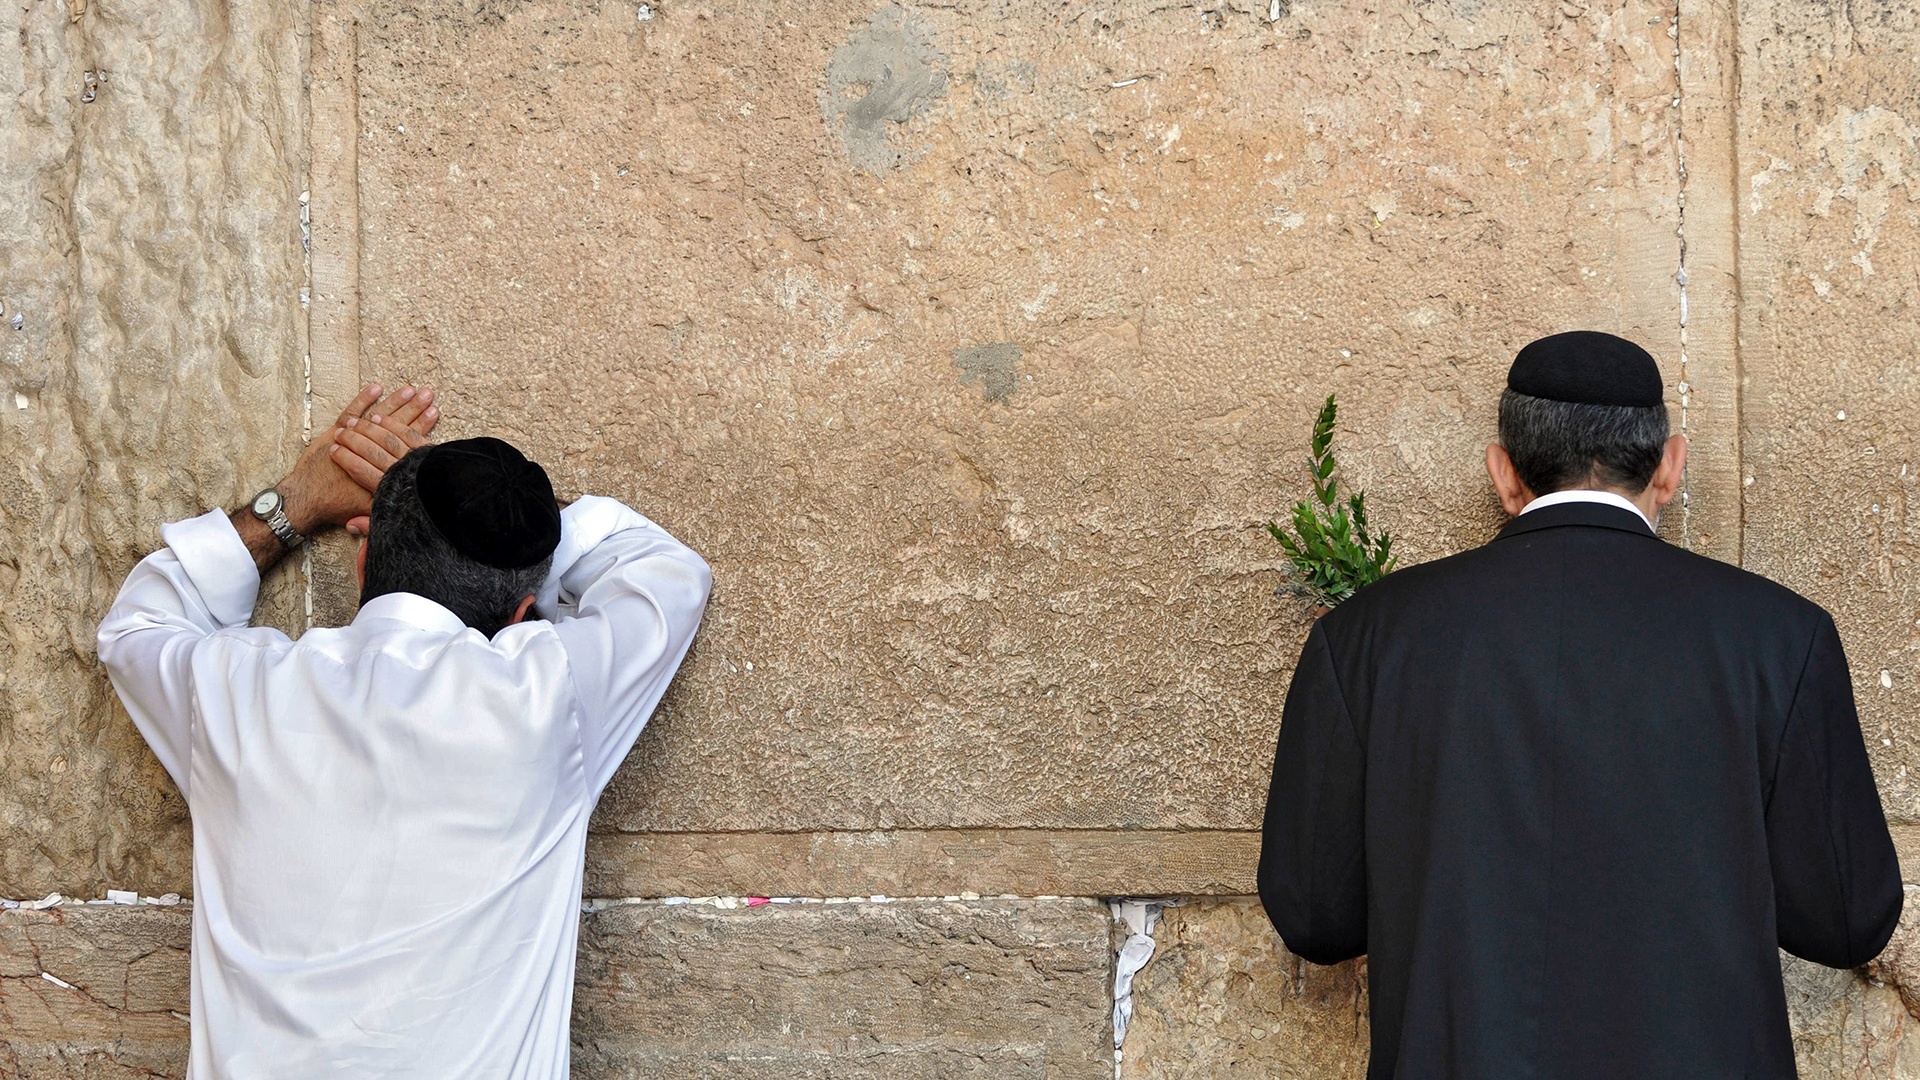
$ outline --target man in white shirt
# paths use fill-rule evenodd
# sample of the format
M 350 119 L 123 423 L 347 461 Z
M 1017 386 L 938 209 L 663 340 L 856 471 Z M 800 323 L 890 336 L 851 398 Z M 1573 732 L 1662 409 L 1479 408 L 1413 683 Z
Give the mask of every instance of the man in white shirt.
M 371 386 L 308 451 L 285 480 L 237 513 L 219 511 L 164 527 L 166 546 L 135 567 L 98 631 L 99 654 L 133 719 L 188 801 L 195 827 L 190 1077 L 565 1077 L 586 831 L 591 810 L 689 650 L 712 580 L 704 560 L 644 517 L 610 498 L 584 497 L 560 511 L 544 470 L 498 439 L 423 445 L 437 417 L 429 394 L 405 390 L 378 404 Z M 361 534 L 362 606 L 352 625 L 287 636 L 247 625 L 263 571 L 314 531 L 347 524 Z

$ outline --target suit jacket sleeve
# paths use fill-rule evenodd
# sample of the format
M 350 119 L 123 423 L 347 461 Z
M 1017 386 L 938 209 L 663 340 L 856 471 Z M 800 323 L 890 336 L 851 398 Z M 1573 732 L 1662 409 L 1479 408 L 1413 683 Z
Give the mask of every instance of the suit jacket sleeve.
M 1831 618 L 1821 615 L 1782 735 L 1766 812 L 1780 946 L 1796 956 L 1836 968 L 1852 968 L 1868 962 L 1885 946 L 1897 923 L 1904 898 L 1900 872 L 1862 736 L 1843 649 Z
M 1258 885 L 1264 908 L 1290 951 L 1314 963 L 1329 964 L 1365 954 L 1368 905 L 1365 847 L 1365 754 L 1348 711 L 1325 634 L 1317 625 L 1307 640 L 1286 699 L 1265 815 Z

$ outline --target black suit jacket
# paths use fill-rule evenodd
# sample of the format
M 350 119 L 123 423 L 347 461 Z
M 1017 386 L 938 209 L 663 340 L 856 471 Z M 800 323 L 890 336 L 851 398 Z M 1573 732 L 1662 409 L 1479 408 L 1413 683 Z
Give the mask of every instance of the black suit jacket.
M 1683 1077 L 1692 1080 L 1794 1077 L 1795 1067 L 1776 946 L 1827 966 L 1856 967 L 1879 953 L 1895 926 L 1903 902 L 1900 875 L 1857 720 L 1845 658 L 1831 618 L 1820 607 L 1765 579 L 1661 542 L 1635 513 L 1603 505 L 1574 502 L 1519 516 L 1484 548 L 1390 574 L 1320 620 L 1309 636 L 1287 697 L 1266 813 L 1258 886 L 1265 908 L 1291 951 L 1320 964 L 1368 954 L 1372 1013 L 1371 1080 Z

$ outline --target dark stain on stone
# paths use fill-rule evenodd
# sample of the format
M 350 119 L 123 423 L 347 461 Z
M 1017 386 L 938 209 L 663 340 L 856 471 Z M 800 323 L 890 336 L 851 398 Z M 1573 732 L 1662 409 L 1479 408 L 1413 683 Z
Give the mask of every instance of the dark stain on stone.
M 961 370 L 960 381 L 978 386 L 987 400 L 1005 403 L 1017 388 L 1018 373 L 1017 366 L 1023 354 L 1020 345 L 1010 342 L 1001 342 L 957 348 L 954 352 L 954 362 Z
M 942 67 L 947 59 L 933 47 L 931 29 L 918 16 L 895 4 L 877 10 L 831 58 L 820 97 L 823 116 L 829 128 L 838 131 L 852 165 L 876 175 L 906 165 L 912 155 L 889 146 L 889 125 L 903 124 L 926 111 L 930 103 L 947 94 L 949 79 Z

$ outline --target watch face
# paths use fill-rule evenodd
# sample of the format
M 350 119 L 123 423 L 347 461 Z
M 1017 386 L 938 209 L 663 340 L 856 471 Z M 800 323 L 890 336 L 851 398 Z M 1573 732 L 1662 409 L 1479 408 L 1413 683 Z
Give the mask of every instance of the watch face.
M 262 518 L 272 514 L 281 505 L 281 495 L 275 490 L 270 489 L 259 494 L 252 504 L 252 510 L 255 515 Z

